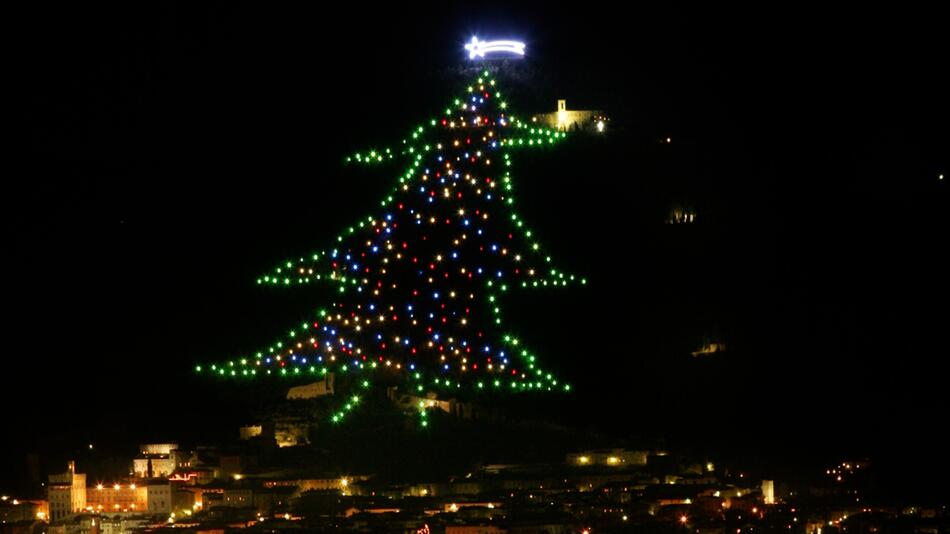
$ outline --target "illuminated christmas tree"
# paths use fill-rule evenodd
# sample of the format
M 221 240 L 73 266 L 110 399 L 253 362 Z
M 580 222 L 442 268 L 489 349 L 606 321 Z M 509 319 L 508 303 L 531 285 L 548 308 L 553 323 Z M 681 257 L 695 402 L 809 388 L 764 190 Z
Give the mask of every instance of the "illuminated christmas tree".
M 517 148 L 546 149 L 566 136 L 564 132 L 531 126 L 513 114 L 487 71 L 437 116 L 413 130 L 400 147 L 368 151 L 348 157 L 347 162 L 370 164 L 402 159 L 408 164 L 391 193 L 382 200 L 377 210 L 345 229 L 328 249 L 284 262 L 256 283 L 289 287 L 321 282 L 337 286 L 338 298 L 317 310 L 313 317 L 294 326 L 287 335 L 260 352 L 228 362 L 196 367 L 198 372 L 237 378 L 285 377 L 318 378 L 332 376 L 334 399 L 340 399 L 330 418 L 336 423 L 355 407 L 366 388 L 398 385 L 420 396 L 432 392 L 441 396 L 462 394 L 487 395 L 492 392 L 569 391 L 571 387 L 541 365 L 534 354 L 503 326 L 500 300 L 506 292 L 586 282 L 555 267 L 550 257 L 515 210 L 512 151 Z M 425 425 L 425 407 L 419 411 Z

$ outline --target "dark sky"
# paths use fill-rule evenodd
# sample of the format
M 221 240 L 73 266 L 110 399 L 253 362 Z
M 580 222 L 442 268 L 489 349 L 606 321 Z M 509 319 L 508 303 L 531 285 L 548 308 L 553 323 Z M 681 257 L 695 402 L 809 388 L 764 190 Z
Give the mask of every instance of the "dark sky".
M 2 204 L 5 321 L 0 393 L 12 455 L 3 458 L 2 477 L 18 475 L 23 452 L 77 447 L 90 440 L 176 438 L 219 409 L 216 390 L 188 376 L 194 362 L 224 358 L 268 342 L 327 295 L 259 290 L 252 279 L 284 257 L 322 247 L 337 230 L 368 211 L 399 169 L 369 173 L 342 166 L 346 152 L 391 142 L 455 93 L 463 43 L 474 33 L 487 37 L 519 36 L 528 43 L 524 86 L 514 88 L 528 108 L 566 97 L 570 105 L 605 108 L 617 130 L 606 142 L 570 147 L 550 160 L 532 160 L 519 185 L 533 201 L 524 209 L 562 260 L 592 279 L 585 293 L 518 299 L 510 304 L 544 357 L 575 375 L 579 391 L 569 419 L 622 435 L 648 431 L 777 454 L 891 454 L 937 450 L 934 439 L 948 405 L 939 391 L 946 348 L 946 183 L 937 174 L 950 174 L 945 31 L 936 12 L 819 6 L 682 9 L 542 5 L 514 8 L 439 3 L 412 14 L 392 8 L 247 5 L 28 8 L 8 14 L 7 123 L 11 130 Z M 734 350 L 714 362 L 697 362 L 687 353 L 709 335 L 721 337 Z M 695 206 L 702 224 L 675 229 L 660 223 L 674 202 Z

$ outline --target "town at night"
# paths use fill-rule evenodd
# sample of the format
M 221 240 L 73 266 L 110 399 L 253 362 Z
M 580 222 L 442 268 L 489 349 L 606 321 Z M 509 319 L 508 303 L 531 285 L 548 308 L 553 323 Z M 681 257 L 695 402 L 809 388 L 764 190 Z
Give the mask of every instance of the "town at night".
M 706 6 L 449 2 L 400 6 L 167 2 L 155 4 L 25 5 L 10 9 L 11 148 L 3 204 L 5 314 L 0 388 L 5 448 L 0 460 L 0 534 L 126 534 L 152 532 L 345 532 L 453 534 L 662 532 L 668 534 L 942 534 L 950 532 L 950 472 L 946 446 L 947 238 L 950 109 L 944 73 L 946 32 L 936 9 L 817 6 Z

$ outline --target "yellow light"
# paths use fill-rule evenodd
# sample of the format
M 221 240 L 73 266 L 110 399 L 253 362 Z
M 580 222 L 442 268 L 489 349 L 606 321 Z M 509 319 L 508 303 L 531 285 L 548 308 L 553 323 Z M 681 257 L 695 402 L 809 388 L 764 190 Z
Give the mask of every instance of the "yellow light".
M 99 490 L 103 490 L 103 485 L 101 484 L 97 484 L 97 485 L 96 489 Z
M 578 458 L 579 463 L 584 464 L 588 464 L 590 461 L 589 457 L 585 456 L 582 456 Z
M 688 519 L 686 515 L 684 515 L 680 517 L 680 521 L 682 524 L 686 524 L 688 520 Z
M 243 477 L 243 475 L 239 474 L 234 474 L 233 476 L 235 480 L 241 480 Z
M 613 457 L 613 456 L 607 459 L 608 464 L 613 465 L 619 464 L 620 460 L 618 457 Z
M 130 485 L 130 489 L 134 490 L 135 488 L 136 490 L 136 486 L 134 483 Z
M 344 488 L 348 487 L 349 482 L 347 478 L 343 477 L 345 478 L 341 478 L 340 483 L 341 487 L 345 487 Z
M 118 491 L 120 489 L 120 485 L 118 484 L 116 484 L 113 486 L 114 490 Z

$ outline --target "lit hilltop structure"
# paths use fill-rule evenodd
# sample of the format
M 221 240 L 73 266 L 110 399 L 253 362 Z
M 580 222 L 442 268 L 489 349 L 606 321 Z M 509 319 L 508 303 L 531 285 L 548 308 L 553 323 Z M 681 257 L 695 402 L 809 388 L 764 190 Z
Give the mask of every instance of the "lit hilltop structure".
M 395 386 L 416 396 L 487 395 L 491 392 L 569 391 L 571 386 L 549 369 L 506 325 L 500 302 L 507 292 L 585 285 L 586 280 L 562 268 L 518 213 L 515 192 L 513 153 L 519 149 L 549 150 L 568 135 L 563 128 L 545 126 L 522 120 L 507 102 L 498 82 L 484 70 L 454 99 L 424 123 L 414 128 L 398 147 L 364 151 L 345 158 L 352 164 L 375 164 L 398 160 L 406 165 L 392 189 L 374 212 L 356 219 L 323 249 L 285 261 L 257 280 L 257 284 L 289 288 L 318 283 L 335 285 L 337 296 L 264 349 L 234 360 L 196 366 L 199 373 L 236 379 L 299 378 L 319 381 L 292 389 L 289 399 L 333 395 L 336 405 L 330 417 L 334 423 L 344 419 L 370 388 Z M 426 425 L 426 404 L 419 407 L 421 425 Z M 490 42 L 479 44 L 481 53 L 495 50 Z

